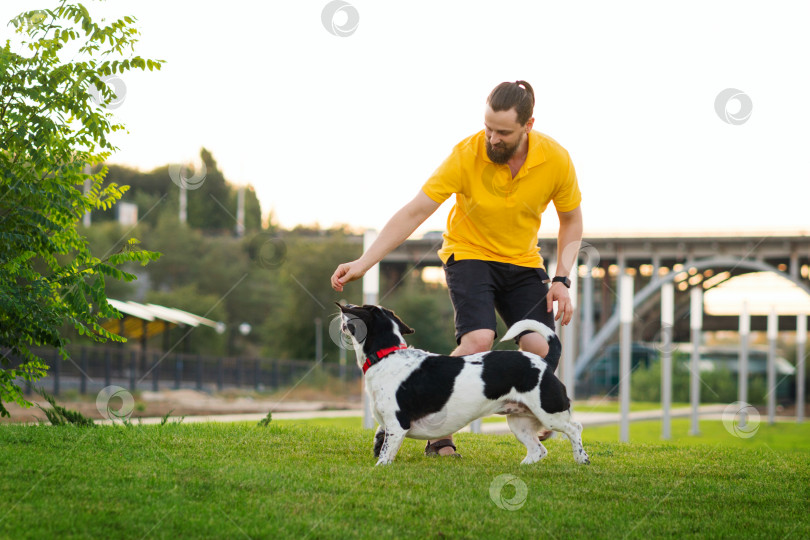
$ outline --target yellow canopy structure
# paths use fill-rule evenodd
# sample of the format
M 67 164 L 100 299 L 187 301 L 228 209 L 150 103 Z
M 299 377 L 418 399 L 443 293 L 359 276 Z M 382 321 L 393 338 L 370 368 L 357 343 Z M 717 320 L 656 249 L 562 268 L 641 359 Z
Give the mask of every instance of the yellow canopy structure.
M 152 304 L 141 304 L 136 302 L 108 299 L 108 303 L 124 315 L 123 319 L 110 319 L 102 325 L 106 330 L 124 337 L 137 340 L 154 336 L 181 325 L 195 328 L 201 325 L 212 327 L 219 331 L 224 327 L 223 323 L 214 321 L 179 309 Z

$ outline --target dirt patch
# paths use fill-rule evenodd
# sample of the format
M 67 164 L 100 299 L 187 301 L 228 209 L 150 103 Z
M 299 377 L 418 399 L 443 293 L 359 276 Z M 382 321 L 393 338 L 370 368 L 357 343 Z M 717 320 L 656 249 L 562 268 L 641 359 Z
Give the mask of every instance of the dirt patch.
M 270 395 L 232 391 L 213 393 L 190 389 L 136 392 L 133 396 L 134 408 L 131 418 L 162 417 L 169 413 L 172 417 L 181 416 L 279 412 L 356 409 L 362 406 L 358 387 L 356 393 L 305 388 L 275 393 Z M 34 396 L 38 399 L 28 398 L 35 406 L 24 408 L 14 403 L 4 403 L 12 416 L 0 418 L 0 423 L 36 422 L 45 419 L 45 415 L 36 404 L 47 409 L 51 406 L 39 396 Z M 105 418 L 96 406 L 95 395 L 55 400 L 59 405 L 94 419 Z M 113 397 L 108 406 L 115 412 L 123 406 L 122 399 Z
M 795 417 L 798 411 L 796 404 L 786 405 L 787 406 L 778 405 L 776 408 L 776 415 L 781 416 Z M 767 407 L 763 406 L 758 406 L 757 409 L 761 416 L 768 416 Z M 805 404 L 804 418 L 810 421 L 810 404 Z

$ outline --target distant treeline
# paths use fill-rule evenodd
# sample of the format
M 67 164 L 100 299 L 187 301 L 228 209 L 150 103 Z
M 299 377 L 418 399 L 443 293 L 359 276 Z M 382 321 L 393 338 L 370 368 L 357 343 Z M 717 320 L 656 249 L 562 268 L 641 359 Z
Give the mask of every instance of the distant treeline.
M 142 172 L 125 166 L 109 165 L 106 177 L 107 183 L 130 186 L 121 201 L 137 204 L 139 221 L 154 226 L 164 212 L 171 212 L 179 216 L 180 185 L 185 177 L 193 179 L 187 192 L 187 222 L 190 227 L 209 233 L 220 234 L 234 233 L 236 225 L 238 187 L 228 183 L 219 169 L 211 153 L 203 148 L 200 154 L 201 160 L 196 169 L 190 168 L 181 172 L 178 167 L 165 165 L 148 172 Z M 252 186 L 246 186 L 245 191 L 245 214 L 244 223 L 246 230 L 255 231 L 262 228 L 262 215 L 259 201 Z M 117 206 L 105 211 L 92 212 L 92 221 L 111 221 L 117 219 Z
M 361 281 L 348 284 L 343 293 L 334 292 L 328 280 L 337 265 L 362 255 L 362 236 L 345 228 L 322 229 L 315 225 L 286 230 L 270 222 L 262 225 L 260 205 L 252 189 L 246 190 L 245 236 L 235 236 L 237 188 L 226 182 L 208 150 L 201 153 L 206 169 L 205 181 L 196 189 L 187 191 L 188 223 L 179 223 L 179 186 L 170 178 L 168 165 L 146 173 L 111 165 L 106 180 L 130 187 L 123 200 L 138 204 L 139 221 L 136 227 L 120 225 L 115 219 L 115 211 L 93 213 L 91 227 L 82 230 L 94 254 L 102 258 L 122 249 L 129 238 L 138 238 L 143 248 L 163 253 L 161 259 L 148 265 L 128 268 L 140 278 L 133 284 L 107 280 L 108 298 L 153 303 L 185 310 L 226 324 L 223 334 L 202 326 L 192 331 L 176 329 L 170 334 L 169 345 L 179 351 L 308 360 L 316 358 L 316 319 L 320 319 L 324 361 L 337 362 L 341 354 L 340 339 L 334 319 L 337 313 L 335 302 L 363 303 Z M 447 354 L 454 348 L 452 307 L 445 289 L 422 282 L 417 273 L 406 273 L 406 279 L 380 302 L 397 311 L 417 331 L 408 341 L 415 346 Z M 148 347 L 159 350 L 165 347 L 164 335 L 152 338 Z M 244 322 L 251 326 L 246 336 L 238 329 Z M 350 364 L 355 361 L 353 350 L 345 351 Z M 72 336 L 72 342 L 86 342 L 81 336 Z M 383 278 L 382 288 L 386 292 L 391 285 Z

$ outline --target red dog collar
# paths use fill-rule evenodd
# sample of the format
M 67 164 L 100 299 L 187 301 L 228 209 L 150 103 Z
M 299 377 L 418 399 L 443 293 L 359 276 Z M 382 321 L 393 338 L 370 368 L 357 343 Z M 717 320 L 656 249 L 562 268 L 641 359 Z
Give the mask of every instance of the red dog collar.
M 385 357 L 398 350 L 406 349 L 408 346 L 403 343 L 396 346 L 380 350 L 368 357 L 367 358 L 362 368 L 364 375 L 371 366 L 375 364 L 381 360 Z

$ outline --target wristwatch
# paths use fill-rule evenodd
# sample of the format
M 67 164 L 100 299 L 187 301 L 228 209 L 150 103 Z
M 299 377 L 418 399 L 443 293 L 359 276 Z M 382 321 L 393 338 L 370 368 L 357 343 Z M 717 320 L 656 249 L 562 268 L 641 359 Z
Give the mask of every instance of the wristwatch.
M 571 282 L 569 278 L 565 276 L 557 276 L 552 279 L 552 283 L 557 282 L 563 283 L 564 284 L 566 288 L 570 288 L 571 284 Z

